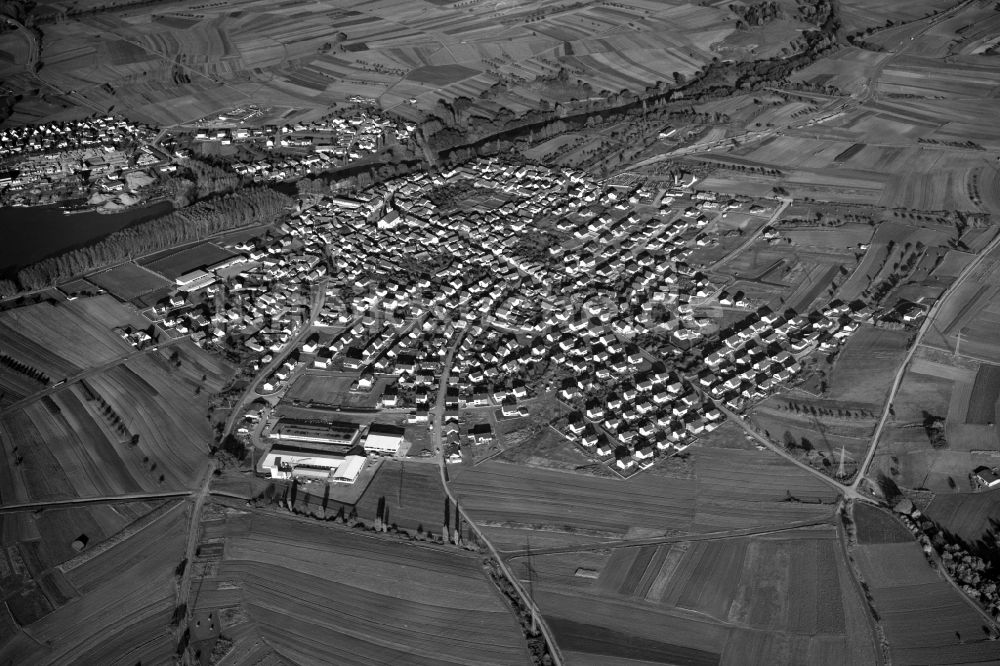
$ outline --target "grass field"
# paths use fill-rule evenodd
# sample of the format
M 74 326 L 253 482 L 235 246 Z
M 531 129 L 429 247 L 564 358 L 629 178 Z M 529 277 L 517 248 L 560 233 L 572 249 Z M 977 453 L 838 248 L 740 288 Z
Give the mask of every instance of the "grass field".
M 317 512 L 325 505 L 325 516 L 332 518 L 342 511 L 345 517 L 353 514 L 366 525 L 374 525 L 381 504 L 384 508 L 383 518 L 389 524 L 413 534 L 420 532 L 438 535 L 442 533 L 446 499 L 440 480 L 440 475 L 437 465 L 425 461 L 409 462 L 398 460 L 383 460 L 373 479 L 356 503 L 350 504 L 323 497 L 322 490 L 306 487 L 300 491 L 296 506 L 302 513 Z
M 187 272 L 225 260 L 233 255 L 233 253 L 212 243 L 203 243 L 196 246 L 183 250 L 165 253 L 156 256 L 142 262 L 142 266 L 171 280 Z
M 515 664 L 528 662 L 524 640 L 515 619 L 485 577 L 478 557 L 460 550 L 407 543 L 360 534 L 345 528 L 259 513 L 252 516 L 232 512 L 204 524 L 203 539 L 224 543 L 224 549 L 214 549 L 213 566 L 196 583 L 198 612 L 219 611 L 226 632 L 226 618 L 245 617 L 251 622 L 255 633 L 286 658 L 300 664 L 327 662 L 334 653 L 339 664 L 385 663 L 397 660 L 407 663 L 452 663 Z
M 357 409 L 373 409 L 377 407 L 379 399 L 388 384 L 396 381 L 392 378 L 378 377 L 371 390 L 362 392 L 353 392 L 349 390 L 357 375 L 349 374 L 309 371 L 299 376 L 286 394 L 285 400 L 336 406 Z
M 833 400 L 840 400 L 871 405 L 876 410 L 882 406 L 887 396 L 895 373 L 905 356 L 911 334 L 905 331 L 890 331 L 862 325 L 848 340 L 829 375 L 829 387 L 824 397 Z
M 171 286 L 172 282 L 144 268 L 132 263 L 127 263 L 108 270 L 89 276 L 88 280 L 106 290 L 123 301 L 129 301 L 155 290 Z

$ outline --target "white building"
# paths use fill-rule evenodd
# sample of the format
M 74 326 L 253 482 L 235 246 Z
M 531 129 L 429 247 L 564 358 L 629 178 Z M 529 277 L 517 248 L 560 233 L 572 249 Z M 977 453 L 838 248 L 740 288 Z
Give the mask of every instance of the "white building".
M 326 450 L 322 447 L 275 445 L 266 455 L 261 465 L 262 470 L 269 472 L 272 479 L 305 479 L 343 483 L 353 483 L 365 466 L 366 457 L 357 455 L 339 455 Z

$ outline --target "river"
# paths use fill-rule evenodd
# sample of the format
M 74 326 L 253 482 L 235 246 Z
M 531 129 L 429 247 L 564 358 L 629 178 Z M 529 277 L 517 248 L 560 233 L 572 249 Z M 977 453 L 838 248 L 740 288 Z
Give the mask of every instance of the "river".
M 140 206 L 112 214 L 102 214 L 91 211 L 66 215 L 59 206 L 25 207 L 10 207 L 0 208 L 0 228 L 2 235 L 0 246 L 0 277 L 12 278 L 20 268 L 51 256 L 95 242 L 120 229 L 164 215 L 172 210 L 171 202 L 163 201 L 146 206 Z

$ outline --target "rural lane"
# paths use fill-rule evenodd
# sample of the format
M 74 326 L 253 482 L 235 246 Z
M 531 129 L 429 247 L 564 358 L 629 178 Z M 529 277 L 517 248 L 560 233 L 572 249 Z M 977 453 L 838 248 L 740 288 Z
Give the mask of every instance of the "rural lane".
M 175 498 L 185 498 L 191 496 L 194 491 L 188 490 L 139 493 L 132 493 L 81 498 L 76 498 L 9 504 L 0 507 L 0 513 L 10 513 L 14 512 L 43 510 L 49 508 L 57 508 L 87 505 Z
M 764 232 L 767 229 L 776 222 L 793 201 L 792 197 L 777 197 L 782 202 L 765 223 L 760 226 L 746 241 L 706 268 L 707 271 L 715 271 L 729 261 L 743 252 L 753 244 Z
M 480 543 L 484 544 L 496 562 L 498 567 L 521 597 L 526 607 L 531 610 L 539 628 L 549 646 L 552 661 L 555 666 L 561 666 L 564 662 L 561 652 L 552 633 L 534 600 L 526 591 L 520 581 L 513 573 L 496 548 L 486 537 L 476 523 L 472 521 L 455 497 L 448 484 L 448 474 L 442 435 L 443 417 L 447 391 L 447 384 L 451 369 L 453 357 L 465 334 L 461 333 L 449 348 L 445 361 L 432 419 L 433 435 L 442 486 L 449 501 L 461 518 L 475 533 Z
M 717 408 L 724 413 L 726 417 L 744 430 L 747 434 L 772 451 L 798 467 L 808 472 L 834 488 L 848 499 L 867 499 L 857 491 L 855 487 L 845 485 L 832 478 L 788 453 L 781 447 L 775 444 L 768 438 L 760 434 L 739 415 L 720 403 L 715 403 Z
M 201 514 L 206 500 L 209 495 L 210 486 L 216 466 L 216 460 L 213 458 L 208 461 L 200 488 L 194 495 L 194 504 L 192 508 L 186 543 L 184 559 L 185 565 L 177 590 L 177 596 L 175 608 L 183 606 L 186 608 L 184 621 L 179 623 L 176 629 L 175 640 L 179 641 L 182 635 L 187 628 L 193 615 L 193 609 L 187 607 L 191 585 L 193 564 L 200 533 Z
M 896 373 L 880 419 L 872 436 L 868 450 L 858 472 L 857 477 L 850 487 L 852 491 L 856 491 L 861 482 L 867 477 L 868 469 L 875 455 L 879 438 L 891 414 L 894 398 L 900 386 L 906 370 L 928 329 L 933 325 L 933 321 L 942 304 L 955 294 L 958 288 L 1000 243 L 1000 232 L 995 237 L 962 271 L 956 279 L 937 300 L 931 307 L 910 346 L 907 354 Z

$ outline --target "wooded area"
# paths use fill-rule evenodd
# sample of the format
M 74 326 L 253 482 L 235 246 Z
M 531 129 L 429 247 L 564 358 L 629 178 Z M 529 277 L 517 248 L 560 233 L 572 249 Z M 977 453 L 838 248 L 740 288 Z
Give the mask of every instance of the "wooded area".
M 292 203 L 292 198 L 269 188 L 261 187 L 244 189 L 219 198 L 201 202 L 154 220 L 118 231 L 97 243 L 47 259 L 27 267 L 18 272 L 18 281 L 23 289 L 39 289 L 100 267 L 130 260 L 136 257 L 186 243 L 197 241 L 218 233 L 239 227 L 273 221 Z

